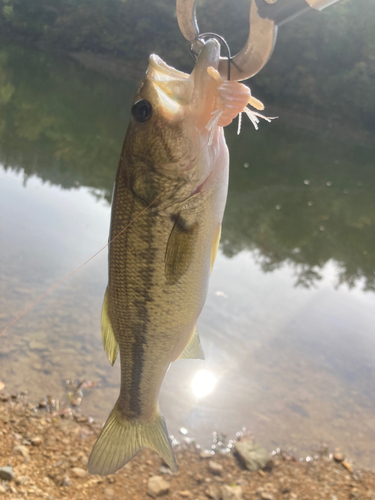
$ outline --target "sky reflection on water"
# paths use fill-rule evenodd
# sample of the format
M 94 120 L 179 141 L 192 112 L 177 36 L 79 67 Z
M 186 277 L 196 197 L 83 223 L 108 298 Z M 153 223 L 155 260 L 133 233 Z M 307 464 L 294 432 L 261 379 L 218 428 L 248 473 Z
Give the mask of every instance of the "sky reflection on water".
M 159 401 L 173 435 L 183 426 L 206 447 L 213 429 L 232 436 L 245 425 L 268 448 L 291 445 L 306 453 L 321 440 L 339 447 L 365 465 L 371 465 L 375 457 L 372 445 L 375 431 L 375 403 L 373 397 L 375 382 L 375 310 L 374 306 L 375 240 L 375 170 L 371 146 L 339 142 L 293 128 L 281 122 L 263 126 L 258 133 L 245 126 L 241 138 L 237 138 L 233 127 L 226 132 L 231 153 L 231 178 L 221 246 L 210 284 L 207 302 L 198 324 L 206 361 L 178 361 L 168 370 Z M 1 49 L 2 85 L 0 108 L 0 322 L 1 328 L 53 284 L 72 271 L 104 245 L 108 234 L 111 190 L 135 84 L 114 82 L 86 71 L 71 62 L 11 47 Z M 100 341 L 100 310 L 107 279 L 107 250 L 64 283 L 19 322 L 0 341 L 0 377 L 11 391 L 28 389 L 34 401 L 48 393 L 61 397 L 65 378 L 93 379 L 99 384 L 84 399 L 82 409 L 103 420 L 118 396 L 119 366 L 110 367 Z

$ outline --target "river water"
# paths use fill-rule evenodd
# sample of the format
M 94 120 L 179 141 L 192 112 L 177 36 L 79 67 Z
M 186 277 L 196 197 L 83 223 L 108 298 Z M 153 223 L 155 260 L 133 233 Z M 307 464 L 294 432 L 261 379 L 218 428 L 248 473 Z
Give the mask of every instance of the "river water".
M 184 428 L 204 447 L 211 447 L 213 430 L 233 438 L 244 426 L 268 449 L 291 447 L 297 454 L 306 454 L 321 442 L 339 448 L 363 466 L 374 466 L 375 413 L 375 179 L 374 148 L 364 142 L 334 139 L 326 130 L 315 134 L 285 121 L 282 116 L 277 122 L 262 123 L 259 132 L 246 123 L 239 138 L 235 126 L 226 130 L 231 157 L 230 186 L 220 249 L 210 284 L 207 302 L 197 325 L 207 361 L 187 360 L 175 362 L 166 376 L 159 400 L 171 434 L 180 439 L 179 428 Z M 11 46 L 1 46 L 0 57 L 0 330 L 49 288 L 106 244 L 109 225 L 111 192 L 136 83 L 106 78 L 68 59 Z M 100 321 L 101 306 L 107 278 L 107 250 L 67 280 L 14 325 L 0 341 L 0 378 L 10 392 L 28 390 L 33 402 L 49 393 L 63 400 L 66 379 L 90 379 L 98 384 L 83 398 L 82 411 L 104 421 L 119 393 L 119 366 L 110 367 L 101 344 Z

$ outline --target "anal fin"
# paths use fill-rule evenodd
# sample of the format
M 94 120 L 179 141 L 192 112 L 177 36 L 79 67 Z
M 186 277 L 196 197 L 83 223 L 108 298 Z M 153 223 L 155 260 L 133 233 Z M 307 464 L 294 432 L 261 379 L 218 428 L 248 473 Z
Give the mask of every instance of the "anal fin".
M 182 353 L 178 359 L 200 359 L 204 360 L 205 358 L 198 333 L 196 328 L 195 328 L 189 342 Z
M 114 365 L 118 354 L 118 350 L 119 346 L 115 338 L 111 322 L 109 317 L 108 308 L 108 289 L 107 287 L 103 303 L 102 312 L 101 322 L 102 330 L 102 339 L 104 348 L 109 360 L 111 364 Z
M 211 250 L 210 269 L 210 273 L 212 273 L 213 268 L 216 257 L 218 252 L 221 234 L 221 225 L 220 223 L 215 233 L 214 238 L 212 244 Z

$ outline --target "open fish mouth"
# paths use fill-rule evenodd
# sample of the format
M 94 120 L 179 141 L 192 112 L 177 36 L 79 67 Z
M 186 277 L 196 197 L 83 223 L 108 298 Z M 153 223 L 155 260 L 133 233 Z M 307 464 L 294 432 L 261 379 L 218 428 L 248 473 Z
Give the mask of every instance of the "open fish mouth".
M 207 70 L 210 66 L 216 69 L 218 66 L 220 58 L 220 45 L 214 40 L 209 40 L 203 47 L 193 71 L 191 75 L 175 69 L 163 61 L 159 56 L 152 54 L 149 59 L 149 65 L 146 76 L 149 82 L 152 83 L 157 93 L 159 103 L 164 111 L 165 116 L 171 118 L 178 116 L 182 110 L 180 107 L 184 107 L 193 103 L 198 106 L 198 101 L 207 93 L 210 80 Z

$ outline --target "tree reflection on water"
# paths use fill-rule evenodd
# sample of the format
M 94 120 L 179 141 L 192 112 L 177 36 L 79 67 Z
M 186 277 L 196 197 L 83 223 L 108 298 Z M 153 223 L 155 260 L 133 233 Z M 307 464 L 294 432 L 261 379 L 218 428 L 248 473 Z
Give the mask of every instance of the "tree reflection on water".
M 246 249 L 254 252 L 263 271 L 270 272 L 285 264 L 295 267 L 297 285 L 309 287 L 320 281 L 322 267 L 330 260 L 335 261 L 339 270 L 336 285 L 345 283 L 350 287 L 359 284 L 366 290 L 375 292 L 375 180 L 374 149 L 369 145 L 362 145 L 349 140 L 341 141 L 324 134 L 308 132 L 281 122 L 273 122 L 256 132 L 245 125 L 240 138 L 235 135 L 235 127 L 228 127 L 227 139 L 231 155 L 230 189 L 223 227 L 221 248 L 228 258 Z M 110 202 L 113 182 L 136 83 L 109 79 L 84 69 L 70 60 L 20 48 L 2 46 L 0 50 L 0 162 L 7 168 L 24 172 L 25 182 L 29 176 L 35 175 L 64 189 L 74 189 L 81 185 L 91 187 L 93 194 Z

